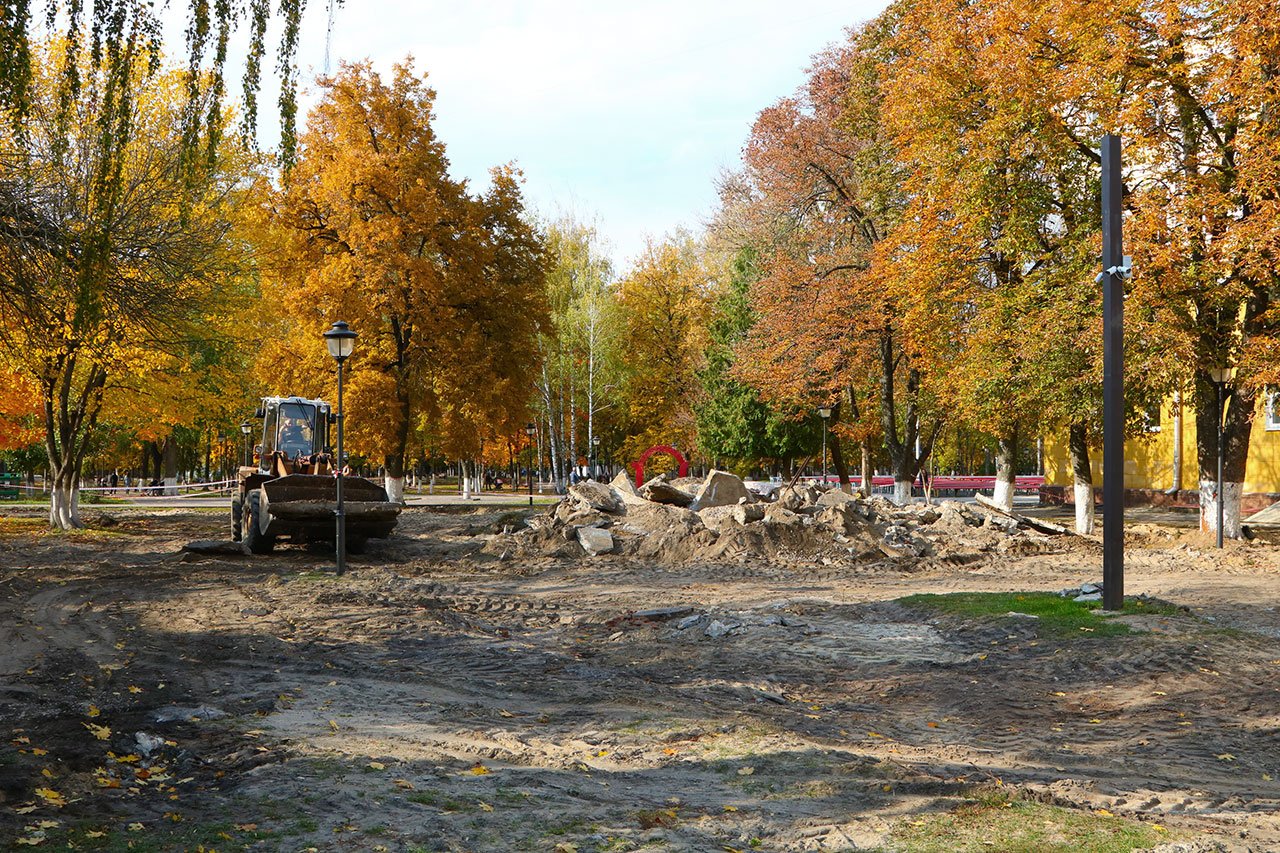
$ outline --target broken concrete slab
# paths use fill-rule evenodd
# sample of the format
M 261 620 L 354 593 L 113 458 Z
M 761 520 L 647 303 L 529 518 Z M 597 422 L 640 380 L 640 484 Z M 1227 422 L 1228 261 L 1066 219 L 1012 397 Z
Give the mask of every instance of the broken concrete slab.
M 687 507 L 694 502 L 694 496 L 660 477 L 645 483 L 639 490 L 639 495 L 645 499 L 656 503 L 683 507 Z
M 712 470 L 699 490 L 694 505 L 699 510 L 711 507 L 738 504 L 741 499 L 746 498 L 748 502 L 754 501 L 754 497 L 746 487 L 741 478 L 728 472 L 716 470 Z
M 593 481 L 587 480 L 571 485 L 568 490 L 568 496 L 584 507 L 600 512 L 613 513 L 620 513 L 623 509 L 623 503 L 620 497 L 610 486 Z
M 577 530 L 577 537 L 584 550 L 593 557 L 613 550 L 614 544 L 613 536 L 608 530 L 596 527 L 584 527 Z
M 182 546 L 181 552 L 193 554 L 227 556 L 244 556 L 246 552 L 243 545 L 239 542 L 220 540 L 196 540 Z

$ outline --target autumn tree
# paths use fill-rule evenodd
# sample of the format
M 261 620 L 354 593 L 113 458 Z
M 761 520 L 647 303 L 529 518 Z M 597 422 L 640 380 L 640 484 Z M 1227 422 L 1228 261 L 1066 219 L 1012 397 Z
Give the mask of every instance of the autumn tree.
M 517 432 L 527 413 L 527 391 L 539 366 L 535 338 L 547 323 L 543 242 L 525 217 L 518 173 L 507 167 L 494 169 L 487 192 L 473 197 L 464 182 L 450 178 L 444 145 L 433 128 L 435 93 L 407 62 L 398 64 L 386 82 L 368 63 L 343 66 L 337 75 L 319 80 L 322 95 L 301 138 L 298 163 L 269 201 L 269 278 L 262 310 L 267 327 L 261 368 L 280 392 L 329 391 L 332 366 L 318 337 L 331 321 L 344 318 L 360 334 L 360 344 L 349 364 L 348 433 L 353 451 L 384 459 L 392 500 L 402 500 L 405 466 L 415 435 L 430 428 L 443 450 L 456 458 L 478 459 L 491 426 L 508 435 Z
M 620 397 L 623 403 L 624 435 L 621 449 L 626 458 L 633 459 L 653 444 L 669 444 L 687 450 L 695 445 L 696 425 L 692 405 L 706 340 L 706 327 L 712 283 L 690 235 L 678 234 L 659 243 L 651 241 L 620 284 L 618 300 L 626 358 Z
M 730 264 L 727 282 L 712 302 L 703 367 L 699 372 L 702 394 L 695 407 L 699 449 L 710 458 L 735 460 L 743 469 L 765 459 L 790 459 L 809 452 L 820 442 L 819 425 L 812 412 L 804 410 L 776 409 L 763 402 L 758 391 L 735 378 L 733 372 L 737 357 L 736 347 L 747 337 L 756 320 L 751 304 L 750 287 L 760 276 L 756 253 L 750 247 L 738 251 Z
M 903 203 L 900 167 L 882 125 L 881 65 L 888 24 L 876 21 L 816 57 L 802 89 L 761 112 L 744 152 L 744 170 L 724 183 L 722 222 L 744 231 L 761 251 L 762 275 L 751 296 L 758 320 L 741 346 L 738 373 L 769 399 L 788 399 L 806 408 L 837 403 L 832 458 L 845 489 L 850 481 L 839 438 L 846 436 L 861 444 L 863 474 L 869 485 L 871 444 L 878 436 L 895 476 L 895 499 L 904 502 L 942 424 L 919 357 L 926 328 L 904 326 L 887 285 L 874 266 L 876 252 L 898 221 Z
M 537 384 L 540 433 L 550 461 L 553 479 L 562 487 L 582 450 L 589 450 L 602 431 L 601 412 L 611 421 L 615 420 L 621 356 L 618 312 L 616 307 L 617 283 L 597 226 L 565 214 L 550 222 L 546 227 L 548 266 L 546 289 L 551 311 L 551 324 L 538 339 L 542 368 Z
M 130 64 L 104 67 L 79 54 L 79 87 L 74 98 L 62 84 L 59 68 L 65 46 L 55 45 L 37 55 L 22 131 L 0 132 L 0 330 L 8 366 L 39 386 L 42 399 L 44 438 L 52 481 L 51 524 L 65 528 L 79 526 L 78 502 L 81 467 L 108 395 L 124 376 L 146 372 L 175 351 L 175 342 L 201 336 L 195 320 L 216 295 L 221 281 L 236 274 L 243 257 L 233 236 L 235 198 L 249 166 L 236 146 L 215 146 L 197 166 L 187 160 L 181 118 L 188 81 L 179 73 L 153 74 L 151 68 L 161 60 L 142 38 L 117 47 L 130 57 Z M 144 93 L 138 86 L 142 76 L 150 81 Z

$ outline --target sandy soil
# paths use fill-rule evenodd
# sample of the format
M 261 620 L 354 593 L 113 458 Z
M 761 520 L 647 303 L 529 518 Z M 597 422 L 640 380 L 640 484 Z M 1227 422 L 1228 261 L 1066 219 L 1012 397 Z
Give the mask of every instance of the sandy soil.
M 901 822 L 951 808 L 980 788 L 997 786 L 1055 804 L 1137 818 L 1206 849 L 1280 851 L 1280 647 L 1280 548 L 1237 542 L 1221 557 L 1199 534 L 1144 526 L 1132 536 L 1126 590 L 1187 606 L 1189 615 L 1126 618 L 1143 633 L 1125 637 L 1043 638 L 1032 619 L 960 620 L 908 609 L 894 600 L 916 592 L 1056 590 L 1098 578 L 1101 551 L 1093 540 L 1063 539 L 1045 554 L 989 554 L 965 563 L 748 561 L 664 566 L 626 558 L 503 560 L 480 551 L 487 537 L 520 522 L 519 513 L 408 511 L 394 540 L 373 544 L 343 579 L 328 574 L 331 553 L 288 546 L 269 558 L 201 557 L 179 553 L 184 542 L 223 534 L 221 514 L 115 510 L 85 535 L 41 535 L 34 517 L 0 519 L 0 845 L 76 831 L 135 832 L 138 840 L 175 826 L 215 826 L 222 849 L 319 850 L 849 850 L 880 847 Z

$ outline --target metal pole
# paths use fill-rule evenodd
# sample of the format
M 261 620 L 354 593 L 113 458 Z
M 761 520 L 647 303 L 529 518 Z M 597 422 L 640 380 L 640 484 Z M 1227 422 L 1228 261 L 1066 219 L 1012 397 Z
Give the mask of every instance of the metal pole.
M 533 474 L 534 468 L 533 459 L 531 458 L 529 462 L 527 474 L 528 482 L 528 496 L 529 506 L 533 507 Z M 530 442 L 530 449 L 533 450 L 533 441 L 531 437 Z
M 1224 434 L 1223 421 L 1225 412 L 1224 399 L 1224 383 L 1218 381 L 1217 386 L 1217 460 L 1216 527 L 1216 545 L 1220 550 L 1223 546 L 1224 498 L 1223 492 L 1224 469 Z
M 822 481 L 825 487 L 827 480 L 827 417 L 822 419 L 823 425 L 823 430 L 822 434 L 823 442 L 823 454 Z
M 343 400 L 343 360 L 338 359 L 337 386 L 338 390 L 337 407 L 337 457 L 335 461 L 336 475 L 336 540 L 335 544 L 336 558 L 336 573 L 340 576 L 345 572 L 346 560 L 344 493 L 343 487 L 344 481 L 344 423 Z
M 1104 608 L 1119 611 L 1123 606 L 1124 584 L 1124 429 L 1123 322 L 1124 274 L 1113 271 L 1123 266 L 1122 211 L 1121 140 L 1117 135 L 1107 134 L 1101 140 L 1102 186 L 1103 278 L 1103 332 L 1104 368 L 1103 391 L 1103 568 Z

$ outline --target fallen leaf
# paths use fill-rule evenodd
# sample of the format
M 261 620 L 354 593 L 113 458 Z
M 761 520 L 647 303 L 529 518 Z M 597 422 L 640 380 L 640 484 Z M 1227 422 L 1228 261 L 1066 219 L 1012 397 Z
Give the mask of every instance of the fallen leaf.
M 106 836 L 108 834 L 104 831 L 96 830 L 89 830 L 85 832 L 85 837 L 90 838 L 101 838 Z
M 145 828 L 143 824 L 139 822 L 128 823 L 127 830 L 131 832 L 136 832 L 141 831 Z
M 48 819 L 37 822 L 36 826 L 41 829 L 50 829 L 58 826 L 62 823 L 57 820 L 50 820 Z
M 367 764 L 367 768 L 373 770 L 378 771 L 385 770 L 385 764 L 376 761 L 372 761 Z
M 1223 753 L 1216 756 L 1219 760 L 1226 761 L 1235 761 L 1236 759 L 1234 755 L 1230 753 Z
M 134 694 L 140 694 L 144 692 L 143 689 L 134 685 L 130 685 L 127 689 L 129 693 Z
M 724 805 L 722 809 L 726 812 L 737 812 L 738 808 L 734 806 L 730 805 Z
M 755 771 L 755 768 L 750 766 L 746 766 L 738 769 L 737 774 L 741 776 L 746 776 L 753 775 Z
M 108 740 L 112 732 L 109 727 L 90 724 L 83 724 L 97 740 Z
M 49 804 L 60 808 L 66 805 L 66 801 L 62 794 L 53 789 L 45 788 L 37 788 L 34 792 L 36 796 L 43 800 Z
M 1114 815 L 1109 810 L 1102 808 L 1096 810 L 1096 814 L 1106 817 L 1113 817 Z
M 513 713 L 504 709 L 499 709 L 499 715 L 505 718 L 514 718 L 516 715 Z
M 94 718 L 98 717 L 100 713 L 100 709 L 95 705 L 90 704 L 88 707 L 86 714 L 86 716 L 90 718 Z
M 55 778 L 55 774 L 47 766 L 41 770 L 43 776 L 50 779 Z
M 1168 696 L 1167 692 L 1163 691 L 1154 691 L 1153 695 L 1160 696 Z
M 603 757 L 609 755 L 609 750 L 601 749 L 596 753 L 596 757 Z
M 1150 824 L 1151 828 L 1159 832 L 1165 832 L 1168 830 L 1164 826 L 1157 823 Z
M 14 808 L 15 814 L 24 815 L 29 814 L 37 810 L 38 806 L 33 804 Z
M 339 731 L 339 725 L 333 720 L 329 720 L 328 725 L 331 730 L 335 732 Z
M 577 845 L 567 842 L 559 842 L 553 849 L 555 853 L 577 853 L 578 849 Z
M 414 790 L 414 785 L 409 781 L 405 779 L 395 779 L 394 784 L 399 788 L 409 790 Z
M 1272 781 L 1272 776 L 1268 773 L 1264 773 L 1263 772 L 1262 777 L 1264 781 Z
M 483 801 L 477 801 L 477 805 L 482 811 L 489 812 L 493 812 L 495 808 L 491 805 Z
M 933 728 L 937 728 L 939 727 L 939 723 L 931 721 L 926 723 L 927 727 Z
M 258 826 L 256 823 L 246 823 L 244 824 L 235 824 L 234 828 L 239 831 L 244 832 L 252 832 L 256 830 Z
M 37 834 L 31 836 L 18 838 L 15 842 L 19 845 L 36 846 L 42 844 L 45 840 L 44 834 Z
M 48 750 L 36 747 L 31 750 L 31 754 L 35 756 L 43 756 L 48 754 Z
M 490 773 L 491 771 L 481 763 L 478 762 L 470 768 L 470 772 L 474 775 L 485 775 Z

